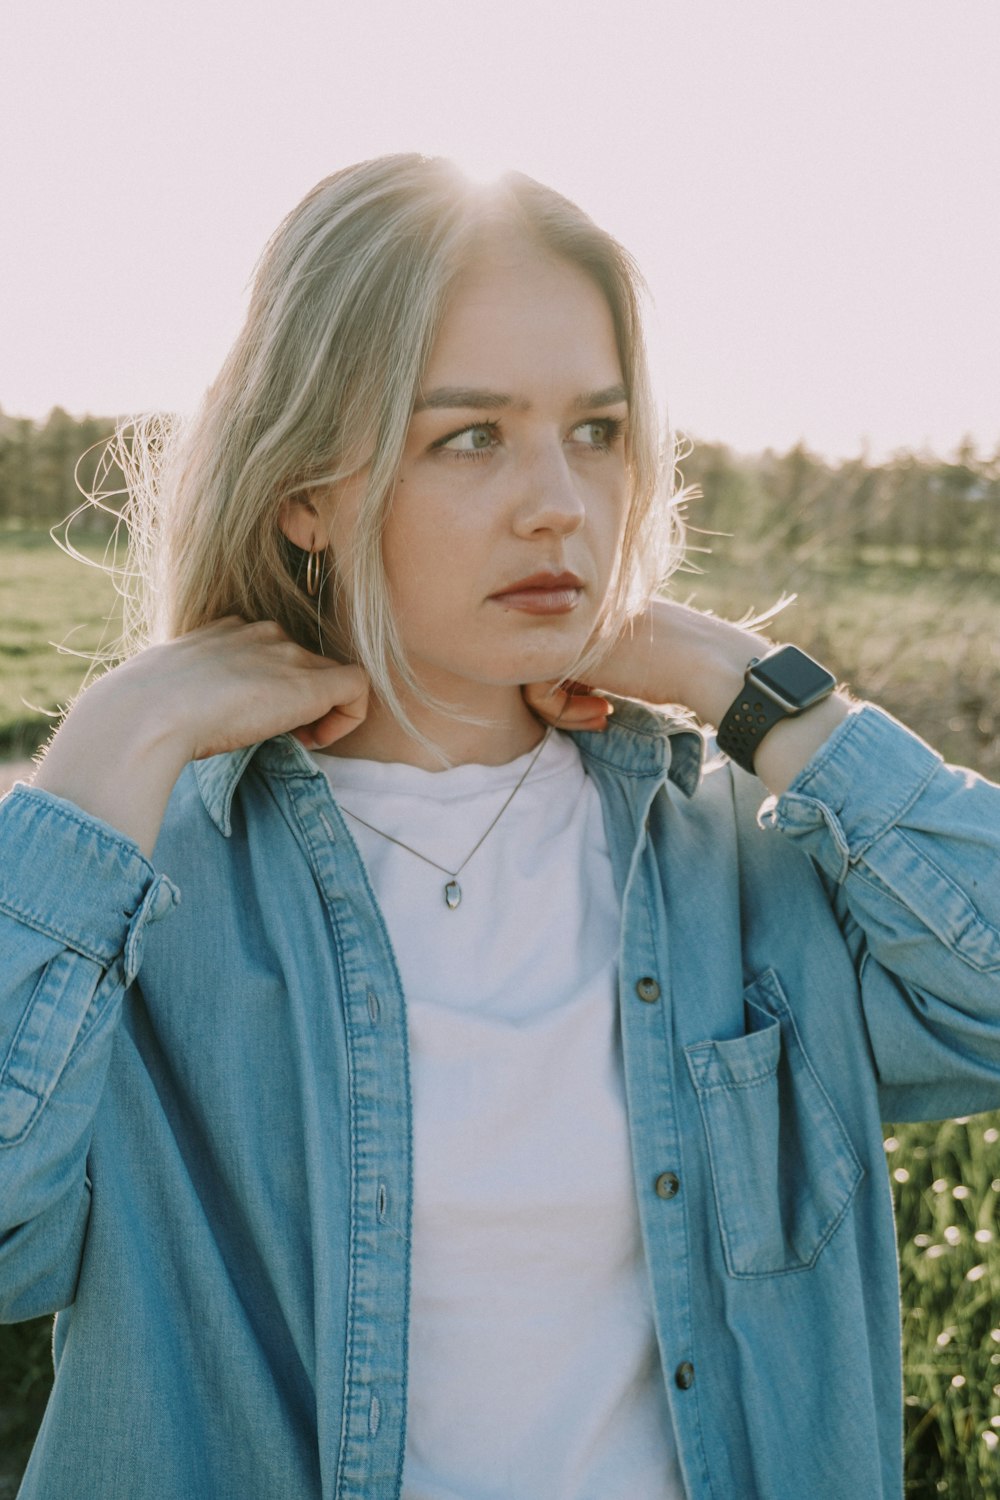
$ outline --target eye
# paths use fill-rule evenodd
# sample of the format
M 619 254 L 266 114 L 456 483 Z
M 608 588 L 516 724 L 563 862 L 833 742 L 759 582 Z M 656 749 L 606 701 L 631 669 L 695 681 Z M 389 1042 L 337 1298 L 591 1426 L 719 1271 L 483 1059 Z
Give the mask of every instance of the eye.
M 590 419 L 577 425 L 573 430 L 576 434 L 583 432 L 585 445 L 601 451 L 608 451 L 624 429 L 624 423 L 620 418 L 608 418 Z
M 472 458 L 485 457 L 500 441 L 499 426 L 495 423 L 483 423 L 470 426 L 434 444 L 435 449 L 452 453 L 461 458 Z

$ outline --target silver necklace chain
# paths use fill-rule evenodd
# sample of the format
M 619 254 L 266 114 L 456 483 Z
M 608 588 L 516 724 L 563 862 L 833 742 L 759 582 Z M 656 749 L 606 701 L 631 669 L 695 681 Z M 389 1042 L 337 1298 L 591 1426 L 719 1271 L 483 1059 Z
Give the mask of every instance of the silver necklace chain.
M 457 878 L 493 830 L 504 814 L 532 770 L 552 732 L 551 724 L 546 730 L 527 766 L 501 807 L 477 842 L 456 869 L 452 870 L 432 859 L 396 837 L 376 827 L 366 820 L 342 805 L 341 810 L 354 820 L 382 838 L 398 846 L 448 876 L 449 880 L 444 889 L 445 902 L 452 911 L 460 904 L 462 893 Z

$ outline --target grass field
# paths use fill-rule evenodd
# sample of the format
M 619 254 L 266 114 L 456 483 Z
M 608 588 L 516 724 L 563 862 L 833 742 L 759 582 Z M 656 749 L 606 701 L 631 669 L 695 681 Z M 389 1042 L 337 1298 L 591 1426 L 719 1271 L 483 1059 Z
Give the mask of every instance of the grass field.
M 904 1339 L 907 1496 L 1000 1500 L 1000 1113 L 924 1126 L 886 1124 L 886 1153 L 895 1201 L 900 1252 Z M 903 719 L 951 759 L 1000 780 L 1000 575 L 922 571 L 885 562 L 846 571 L 814 559 L 808 568 L 759 559 L 753 564 L 695 557 L 705 572 L 676 576 L 672 596 L 731 617 L 768 607 L 784 591 L 801 597 L 771 630 L 772 636 L 791 638 L 826 661 L 860 696 L 871 697 Z M 0 537 L 0 756 L 29 752 L 45 737 L 50 723 L 42 711 L 68 701 L 80 685 L 87 661 L 54 651 L 50 641 L 87 653 L 114 641 L 116 596 L 107 577 L 62 555 L 46 534 L 8 531 Z M 0 1451 L 9 1454 L 7 1482 L 22 1461 L 48 1382 L 48 1319 L 38 1324 L 0 1330 Z M 103 544 L 92 539 L 83 550 L 99 559 Z
M 88 561 L 87 565 L 62 552 L 47 532 L 0 528 L 0 757 L 11 759 L 30 753 L 48 736 L 61 706 L 65 706 L 80 686 L 93 654 L 114 644 L 120 630 L 119 600 L 111 580 L 98 566 L 106 547 L 103 539 L 92 534 L 73 539 Z

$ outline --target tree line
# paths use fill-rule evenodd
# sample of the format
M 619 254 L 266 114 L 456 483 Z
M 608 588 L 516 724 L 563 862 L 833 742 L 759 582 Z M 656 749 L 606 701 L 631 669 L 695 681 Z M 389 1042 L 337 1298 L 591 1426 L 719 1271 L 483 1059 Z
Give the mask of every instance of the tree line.
M 1000 443 L 991 457 L 980 456 L 968 438 L 947 458 L 901 450 L 879 465 L 864 456 L 828 463 L 801 442 L 785 453 L 738 454 L 722 443 L 696 442 L 678 463 L 684 482 L 701 492 L 685 508 L 694 546 L 704 545 L 715 555 L 739 556 L 741 562 L 780 553 L 795 562 L 832 561 L 848 565 L 883 559 L 919 565 L 1000 569 Z M 0 523 L 53 525 L 74 510 L 94 484 L 101 447 L 115 429 L 115 420 L 90 416 L 75 418 L 57 405 L 42 422 L 0 414 Z M 96 528 L 110 523 L 98 510 L 81 515 L 79 524 Z M 113 471 L 101 480 L 102 489 L 117 489 L 122 481 Z

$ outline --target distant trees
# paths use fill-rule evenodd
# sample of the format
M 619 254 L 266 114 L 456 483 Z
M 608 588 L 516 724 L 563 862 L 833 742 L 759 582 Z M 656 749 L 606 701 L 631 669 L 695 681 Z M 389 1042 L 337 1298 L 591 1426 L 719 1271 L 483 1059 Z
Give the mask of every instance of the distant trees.
M 86 490 L 92 486 L 99 454 L 87 451 L 102 443 L 115 431 L 115 420 L 88 416 L 78 420 L 57 405 L 43 423 L 8 416 L 0 410 L 0 522 L 15 519 L 49 525 L 67 516 L 84 498 L 73 479 L 78 462 L 81 483 Z M 101 517 L 95 512 L 95 522 L 100 523 Z
M 697 444 L 680 465 L 685 483 L 697 485 L 703 494 L 687 507 L 693 542 L 699 544 L 698 530 L 716 534 L 706 539 L 713 553 L 745 559 L 783 554 L 793 563 L 819 558 L 846 564 L 883 560 L 926 566 L 958 566 L 1000 571 L 1000 444 L 992 457 L 980 459 L 971 440 L 965 439 L 950 460 L 902 451 L 880 466 L 862 457 L 829 464 L 800 444 L 783 455 L 770 450 L 751 457 L 737 455 L 723 444 Z
M 926 566 L 964 566 L 1000 569 L 1000 444 L 990 458 L 979 457 L 973 442 L 966 438 L 949 459 L 901 451 L 885 464 L 873 465 L 865 455 L 829 465 L 800 442 L 783 455 L 770 449 L 753 456 L 738 455 L 723 443 L 697 443 L 680 465 L 685 481 L 698 486 L 703 494 L 687 508 L 693 546 L 708 545 L 714 554 L 748 559 L 779 554 L 800 565 L 820 558 L 848 565 L 882 559 Z M 0 522 L 51 525 L 74 511 L 83 498 L 73 479 L 76 465 L 83 490 L 92 488 L 101 446 L 114 430 L 114 420 L 89 416 L 78 420 L 56 406 L 42 423 L 0 414 Z M 89 524 L 103 526 L 106 518 L 94 511 Z

